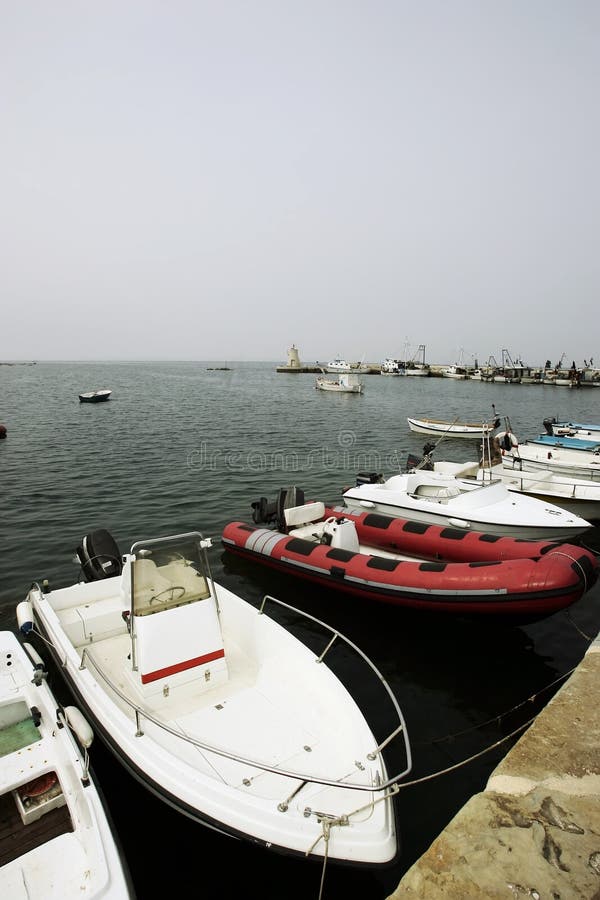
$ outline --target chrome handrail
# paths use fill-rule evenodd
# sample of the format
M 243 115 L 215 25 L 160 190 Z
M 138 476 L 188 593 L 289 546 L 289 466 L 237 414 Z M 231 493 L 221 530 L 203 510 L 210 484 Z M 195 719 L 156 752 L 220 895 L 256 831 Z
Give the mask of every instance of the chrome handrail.
M 200 749 L 251 767 L 280 776 L 322 785 L 363 791 L 376 792 L 384 791 L 393 786 L 410 772 L 412 767 L 412 756 L 404 718 L 396 698 L 384 677 L 369 658 L 350 640 L 322 621 L 267 594 L 256 614 L 262 614 L 266 601 L 272 601 L 281 606 L 308 619 L 329 631 L 333 636 L 325 650 L 315 661 L 319 664 L 338 637 L 358 654 L 371 669 L 385 689 L 399 719 L 399 723 L 382 742 L 366 755 L 371 762 L 395 738 L 399 735 L 403 737 L 406 766 L 401 772 L 375 784 L 362 784 L 358 782 L 345 782 L 281 768 L 268 763 L 238 755 L 182 733 L 134 702 L 131 698 L 115 685 L 88 651 L 88 647 L 83 647 L 79 669 L 84 669 L 90 663 L 97 674 L 133 713 L 135 717 L 137 738 L 143 736 L 142 719 Z

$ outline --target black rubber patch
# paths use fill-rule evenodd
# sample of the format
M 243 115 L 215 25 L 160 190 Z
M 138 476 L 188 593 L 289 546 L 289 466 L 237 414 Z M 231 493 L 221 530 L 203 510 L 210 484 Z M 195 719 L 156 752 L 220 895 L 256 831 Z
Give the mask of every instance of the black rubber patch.
M 292 538 L 285 544 L 285 549 L 303 556 L 308 556 L 316 549 L 317 545 L 312 542 L 299 538 Z
M 372 557 L 367 561 L 367 566 L 371 568 L 388 571 L 394 571 L 400 563 L 400 561 L 388 558 L 376 557 Z

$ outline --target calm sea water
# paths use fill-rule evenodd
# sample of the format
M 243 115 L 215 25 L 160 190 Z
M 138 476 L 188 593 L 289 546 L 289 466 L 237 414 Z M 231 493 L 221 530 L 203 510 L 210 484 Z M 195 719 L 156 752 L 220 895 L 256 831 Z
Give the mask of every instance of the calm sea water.
M 372 657 L 396 693 L 406 718 L 414 754 L 413 779 L 421 779 L 480 753 L 474 763 L 402 790 L 398 798 L 403 851 L 398 865 L 384 872 L 354 872 L 330 865 L 325 876 L 324 898 L 352 891 L 375 900 L 388 897 L 404 873 L 472 794 L 480 790 L 512 741 L 487 754 L 481 752 L 528 720 L 550 697 L 564 674 L 579 662 L 600 627 L 599 586 L 569 610 L 528 626 L 441 618 L 344 598 L 227 558 L 218 540 L 227 521 L 250 518 L 252 501 L 263 495 L 272 500 L 280 487 L 296 484 L 311 498 L 336 500 L 362 469 L 391 475 L 405 466 L 407 454 L 420 452 L 426 439 L 408 431 L 407 415 L 485 421 L 495 411 L 510 416 L 513 431 L 522 439 L 540 431 L 547 416 L 600 422 L 600 390 L 540 386 L 494 385 L 448 379 L 365 376 L 364 395 L 334 395 L 315 391 L 313 375 L 276 374 L 275 363 L 176 363 L 44 363 L 0 367 L 0 417 L 9 435 L 0 445 L 2 512 L 0 523 L 0 627 L 16 631 L 14 610 L 32 581 L 47 578 L 58 587 L 77 579 L 74 551 L 83 535 L 96 527 L 108 528 L 124 551 L 136 540 L 193 530 L 215 538 L 211 559 L 214 577 L 255 604 L 268 592 L 321 618 L 342 631 Z M 144 791 L 96 741 L 92 748 L 92 762 L 106 796 L 140 899 L 165 889 L 173 893 L 194 889 L 208 897 L 318 898 L 321 867 L 284 858 L 213 833 L 181 817 Z M 477 459 L 477 442 L 445 441 L 437 448 L 436 459 Z M 78 403 L 79 392 L 110 387 L 111 401 L 95 405 Z M 600 546 L 597 528 L 585 543 Z

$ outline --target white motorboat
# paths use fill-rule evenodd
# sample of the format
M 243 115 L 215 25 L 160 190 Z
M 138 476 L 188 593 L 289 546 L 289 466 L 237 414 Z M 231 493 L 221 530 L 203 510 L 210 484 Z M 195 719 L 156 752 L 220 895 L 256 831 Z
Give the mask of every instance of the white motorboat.
M 394 801 L 398 782 L 410 769 L 410 748 L 402 714 L 396 700 L 375 667 L 354 644 L 318 620 L 267 596 L 259 609 L 212 580 L 206 551 L 212 542 L 197 532 L 137 543 L 123 557 L 109 533 L 101 529 L 86 536 L 78 552 L 85 581 L 47 592 L 36 583 L 18 609 L 22 630 L 39 632 L 51 648 L 68 683 L 118 760 L 150 790 L 179 811 L 212 829 L 283 853 L 345 864 L 375 866 L 391 862 L 398 853 Z M 335 674 L 336 648 L 340 644 L 365 667 L 393 718 L 390 730 L 376 738 L 355 700 Z M 278 616 L 304 617 L 319 649 L 315 653 L 263 610 L 267 602 Z M 402 772 L 390 776 L 384 756 L 391 744 L 407 763 Z
M 317 377 L 315 387 L 318 390 L 342 393 L 362 393 L 363 389 L 363 384 L 359 376 L 355 374 L 341 373 L 336 380 L 326 378 L 322 376 Z
M 462 478 L 449 474 L 418 468 L 409 472 L 395 475 L 385 480 L 374 474 L 358 475 L 356 487 L 347 489 L 343 494 L 343 502 L 351 509 L 367 509 L 427 524 L 444 525 L 458 529 L 470 529 L 498 535 L 537 539 L 573 539 L 592 528 L 591 523 L 556 505 L 510 491 L 500 479 L 495 479 L 484 484 L 468 478 Z
M 407 420 L 411 431 L 431 436 L 480 440 L 493 432 L 500 424 L 500 420 L 497 419 L 491 422 L 473 423 L 475 422 L 449 421 L 427 418 L 409 418 Z
M 332 374 L 347 373 L 351 372 L 351 365 L 344 359 L 340 357 L 335 357 L 333 360 L 328 362 L 325 368 L 325 372 Z
M 593 523 L 600 521 L 600 485 L 584 479 L 572 478 L 546 470 L 526 471 L 510 470 L 497 463 L 491 466 L 481 466 L 479 461 L 469 461 L 460 463 L 437 460 L 434 464 L 434 471 L 453 475 L 460 478 L 471 478 L 484 484 L 494 479 L 500 479 L 509 491 L 530 495 L 546 503 L 550 502 Z
M 592 452 L 585 450 L 525 441 L 502 451 L 502 465 L 509 470 L 525 471 L 538 470 L 548 470 L 563 475 L 579 479 L 600 481 L 600 453 Z
M 0 883 L 5 900 L 40 898 L 47 900 L 74 900 L 80 898 L 119 900 L 134 896 L 128 871 L 124 863 L 99 791 L 89 769 L 87 750 L 93 739 L 92 729 L 75 706 L 60 707 L 47 682 L 44 661 L 30 644 L 21 644 L 12 632 L 4 631 L 0 633 L 0 818 Z

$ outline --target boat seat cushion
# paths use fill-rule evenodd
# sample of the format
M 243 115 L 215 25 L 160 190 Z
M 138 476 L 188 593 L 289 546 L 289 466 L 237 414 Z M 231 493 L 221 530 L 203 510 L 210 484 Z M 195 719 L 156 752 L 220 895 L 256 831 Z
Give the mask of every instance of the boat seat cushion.
M 318 502 L 308 503 L 301 506 L 293 507 L 284 510 L 285 523 L 288 528 L 302 525 L 321 520 L 324 516 L 325 512 L 325 507 L 323 502 Z
M 70 641 L 76 646 L 80 646 L 127 632 L 127 625 L 122 613 L 126 610 L 124 598 L 120 595 L 99 600 L 91 603 L 68 608 L 58 613 L 62 626 Z

